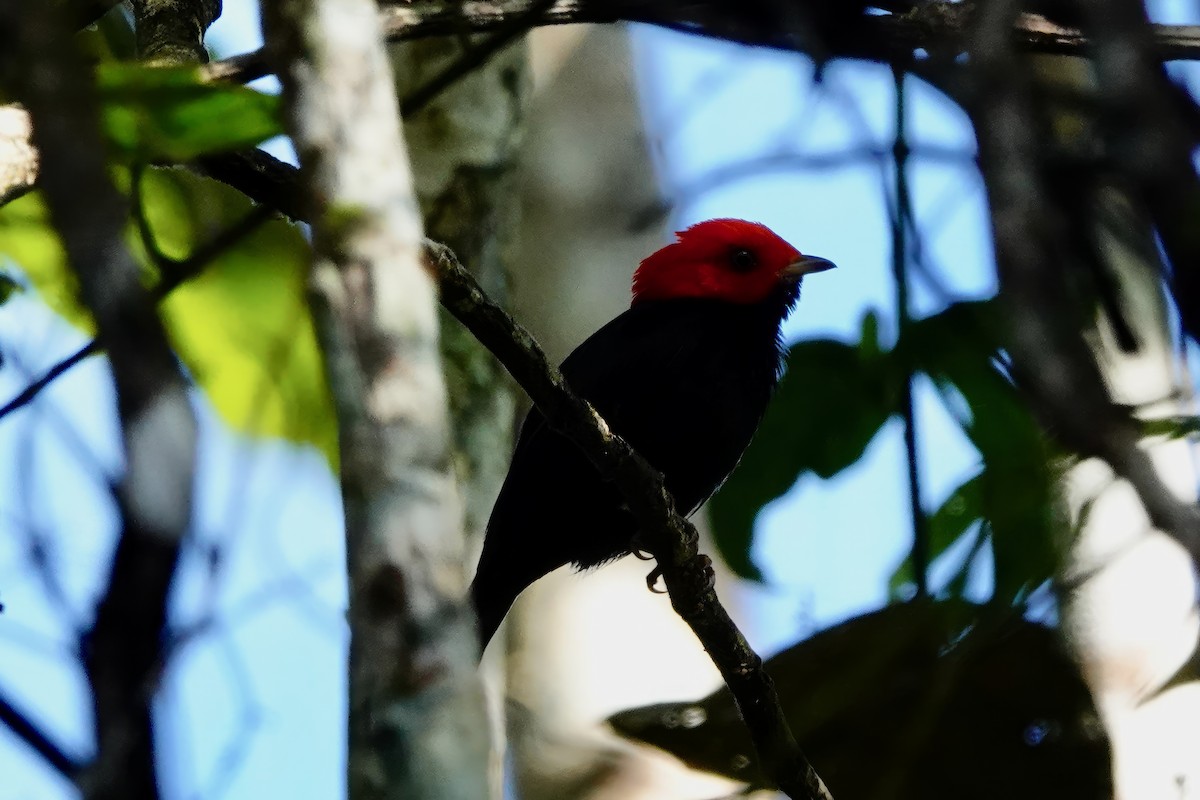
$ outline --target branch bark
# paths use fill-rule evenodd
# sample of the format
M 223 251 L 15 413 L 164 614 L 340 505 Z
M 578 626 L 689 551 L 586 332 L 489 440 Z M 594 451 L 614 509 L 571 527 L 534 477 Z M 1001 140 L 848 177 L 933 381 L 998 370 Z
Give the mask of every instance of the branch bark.
M 482 342 L 490 348 L 531 397 L 553 428 L 577 443 L 605 478 L 619 487 L 642 531 L 647 533 L 674 608 L 701 640 L 734 696 L 766 772 L 789 797 L 831 800 L 831 795 L 795 741 L 780 708 L 772 680 L 763 669 L 761 658 L 755 653 L 719 601 L 714 590 L 711 562 L 697 551 L 698 536 L 692 524 L 676 513 L 661 476 L 610 429 L 593 408 L 570 391 L 557 367 L 553 366 L 529 333 L 487 297 L 447 247 L 431 243 L 426 247 L 430 264 L 440 277 L 442 303 Z
M 172 64 L 207 63 L 209 59 L 204 43 L 204 33 L 221 13 L 221 0 L 130 0 L 136 21 L 136 41 L 139 58 L 148 63 L 165 65 Z
M 509 31 L 518 23 L 531 27 L 583 23 L 641 22 L 750 45 L 805 51 L 810 39 L 773 26 L 749 23 L 738 7 L 715 2 L 687 3 L 677 0 L 659 3 L 629 3 L 616 0 L 557 0 L 538 12 L 544 0 L 493 0 L 461 6 L 432 3 L 389 5 L 380 10 L 380 22 L 389 41 L 406 41 L 431 37 Z M 948 64 L 966 49 L 970 15 L 965 4 L 933 1 L 905 14 L 865 15 L 857 21 L 858 31 L 843 38 L 850 44 L 827 55 L 856 57 L 917 66 L 914 54 L 918 48 Z M 1056 25 L 1036 15 L 1018 14 L 1012 17 L 1008 29 L 1011 42 L 1019 50 L 1042 53 L 1088 55 L 1093 44 L 1081 31 Z M 1200 26 L 1155 25 L 1149 27 L 1149 52 L 1159 61 L 1200 59 Z M 204 65 L 201 72 L 211 81 L 247 82 L 270 73 L 265 51 L 260 50 Z M 22 153 L 20 158 L 0 161 L 6 169 L 0 173 L 0 205 L 29 190 L 36 176 L 36 153 Z M 186 36 L 161 50 L 163 61 L 186 57 L 205 60 L 200 51 L 186 43 Z M 227 162 L 206 167 L 214 178 L 220 167 L 230 167 Z M 145 47 L 158 47 L 147 28 Z M 137 0 L 141 5 L 170 2 L 166 0 Z M 0 127 L 0 148 L 6 148 L 4 127 Z M 186 34 L 191 28 L 171 28 L 175 34 Z M 418 98 L 422 104 L 429 101 L 424 93 Z M 252 161 L 240 166 L 254 170 Z M 466 54 L 464 65 L 476 55 Z M 450 70 L 447 75 L 456 75 L 462 70 Z
M 448 90 L 432 95 L 428 106 L 415 113 L 403 113 L 404 135 L 409 147 L 415 189 L 428 237 L 447 244 L 471 266 L 474 274 L 502 303 L 507 291 L 509 254 L 517 216 L 514 183 L 515 160 L 523 134 L 528 79 L 526 48 L 520 42 L 503 50 Z M 468 542 L 479 545 L 495 497 L 507 471 L 516 405 L 514 387 L 491 353 L 446 315 L 440 333 L 453 428 L 453 443 L 466 503 L 465 526 Z M 393 44 L 389 49 L 400 97 L 441 78 L 464 50 L 481 45 L 450 38 Z
M 6 0 L 0 3 L 0 45 L 6 82 L 29 110 L 33 123 L 33 143 L 43 156 L 40 182 L 54 224 L 109 355 L 123 435 L 126 467 L 116 492 L 122 513 L 122 528 L 106 589 L 97 609 L 94 626 L 83 642 L 83 655 L 94 702 L 97 758 L 77 779 L 83 797 L 134 800 L 159 797 L 151 705 L 162 666 L 168 595 L 183 538 L 190 522 L 196 427 L 183 379 L 135 263 L 122 240 L 126 203 L 109 180 L 99 128 L 99 113 L 88 69 L 49 5 Z
M 264 6 L 264 36 L 282 78 L 291 134 L 307 174 L 307 187 L 298 194 L 311 212 L 316 260 L 313 268 L 314 314 L 338 414 L 350 592 L 350 674 L 348 788 L 349 798 L 448 798 L 474 800 L 487 796 L 486 716 L 476 670 L 478 646 L 466 593 L 461 506 L 450 461 L 447 402 L 438 349 L 436 286 L 420 259 L 422 227 L 376 9 L 369 0 L 294 0 Z
M 639 4 L 622 0 L 556 0 L 539 12 L 540 0 L 493 0 L 460 6 L 439 3 L 389 4 L 380 9 L 385 34 L 393 41 L 440 36 L 498 32 L 524 20 L 529 27 L 584 23 L 640 22 L 750 45 L 805 52 L 812 50 L 812 37 L 769 18 L 756 19 L 741 6 L 712 0 L 697 2 L 670 0 Z M 970 11 L 964 3 L 930 2 L 905 13 L 860 16 L 855 22 L 855 30 L 840 38 L 840 49 L 823 52 L 821 56 L 851 56 L 891 62 L 910 63 L 917 49 L 952 57 L 965 49 Z M 1086 55 L 1091 47 L 1087 37 L 1078 30 L 1057 25 L 1037 15 L 1016 14 L 1007 29 L 1013 46 L 1028 52 Z M 1200 58 L 1200 26 L 1153 25 L 1152 54 L 1162 61 Z M 213 63 L 205 70 L 210 79 L 243 82 L 264 76 L 268 68 L 262 50 Z

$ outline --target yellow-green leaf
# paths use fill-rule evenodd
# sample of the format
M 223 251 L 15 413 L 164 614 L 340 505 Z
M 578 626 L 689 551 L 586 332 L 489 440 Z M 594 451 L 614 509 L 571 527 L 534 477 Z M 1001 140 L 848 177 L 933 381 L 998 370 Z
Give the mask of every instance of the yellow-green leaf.
M 222 418 L 234 429 L 252 435 L 278 437 L 318 447 L 334 467 L 337 463 L 336 424 L 305 296 L 309 248 L 297 228 L 278 218 L 268 222 L 209 263 L 199 276 L 175 290 L 161 305 L 164 322 L 178 355 Z M 158 249 L 169 258 L 184 258 L 251 212 L 251 203 L 233 189 L 180 169 L 147 170 L 141 181 L 142 203 Z M 0 208 L 0 253 L 12 260 L 54 310 L 85 331 L 93 332 L 91 319 L 75 298 L 75 286 L 56 235 L 49 225 L 39 195 L 34 193 Z M 145 266 L 149 283 L 156 275 L 131 220 L 127 236 L 132 249 Z M 128 173 L 117 173 L 118 183 L 128 184 Z
M 280 133 L 279 98 L 237 85 L 204 82 L 195 67 L 152 67 L 128 63 L 104 63 L 97 68 L 97 85 L 102 103 L 104 128 L 110 142 L 120 154 L 150 160 L 186 161 L 202 154 L 252 146 Z

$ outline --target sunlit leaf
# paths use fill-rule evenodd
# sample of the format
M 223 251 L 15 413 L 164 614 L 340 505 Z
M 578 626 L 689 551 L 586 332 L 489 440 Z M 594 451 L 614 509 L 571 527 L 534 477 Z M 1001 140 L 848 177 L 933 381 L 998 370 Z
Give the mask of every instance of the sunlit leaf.
M 1200 417 L 1190 416 L 1176 416 L 1164 418 L 1144 420 L 1140 422 L 1143 436 L 1160 436 L 1172 439 L 1185 438 L 1200 433 Z
M 178 288 L 162 303 L 161 311 L 173 345 L 191 375 L 224 420 L 237 431 L 315 445 L 336 465 L 336 426 L 305 297 L 309 247 L 295 226 L 276 218 L 213 260 L 198 277 Z M 141 186 L 147 218 L 159 249 L 169 258 L 184 258 L 250 213 L 251 204 L 235 190 L 180 169 L 146 171 Z M 0 209 L 0 251 L 13 261 L 52 308 L 87 333 L 94 331 L 88 313 L 80 307 L 58 238 L 49 225 L 38 193 L 32 193 Z M 127 236 L 133 252 L 142 260 L 150 284 L 156 273 L 131 221 Z M 118 183 L 129 189 L 128 173 L 118 173 Z
M 128 63 L 104 63 L 97 68 L 97 84 L 102 103 L 104 127 L 110 142 L 120 154 L 147 160 L 155 159 L 184 161 L 202 154 L 252 146 L 280 133 L 279 99 L 238 85 L 207 83 L 201 80 L 198 70 L 192 67 L 152 67 Z
M 317 445 L 336 464 L 336 425 L 305 296 L 309 249 L 297 228 L 278 218 L 267 223 L 209 265 L 199 276 L 173 292 L 163 304 L 164 318 L 178 353 L 224 419 L 238 430 Z M 168 256 L 183 257 L 250 213 L 251 203 L 233 189 L 182 170 L 153 170 L 145 176 L 143 187 L 147 216 L 159 246 Z
M 51 225 L 40 192 L 31 192 L 0 207 L 0 262 L 0 266 L 19 268 L 47 305 L 71 324 L 89 333 L 95 332 L 90 315 L 79 304 L 76 296 L 77 283 L 73 274 L 67 269 L 65 257 L 59 238 Z

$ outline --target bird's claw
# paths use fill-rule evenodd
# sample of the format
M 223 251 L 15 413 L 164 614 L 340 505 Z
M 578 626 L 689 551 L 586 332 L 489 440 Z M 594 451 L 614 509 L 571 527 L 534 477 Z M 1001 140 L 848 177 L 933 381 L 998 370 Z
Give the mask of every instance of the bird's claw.
M 663 571 L 661 567 L 656 566 L 646 577 L 646 584 L 649 591 L 655 594 L 666 594 L 666 588 L 660 589 L 657 586 L 659 580 L 663 575 Z
M 636 558 L 643 561 L 649 561 L 654 559 L 653 555 L 647 551 L 637 547 L 635 547 L 631 550 L 631 554 Z

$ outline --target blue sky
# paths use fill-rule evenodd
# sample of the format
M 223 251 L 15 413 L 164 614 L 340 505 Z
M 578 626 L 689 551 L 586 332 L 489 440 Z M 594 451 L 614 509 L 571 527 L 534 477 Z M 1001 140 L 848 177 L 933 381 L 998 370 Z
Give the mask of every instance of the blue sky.
M 330 799 L 341 793 L 344 648 L 342 558 L 335 484 L 318 455 L 285 443 L 250 442 L 226 431 L 197 397 L 203 432 L 195 531 L 175 601 L 178 621 L 213 624 L 183 647 L 171 665 L 161 699 L 169 797 Z M 86 687 L 70 648 L 99 586 L 116 527 L 103 478 L 118 473 L 120 456 L 114 421 L 99 412 L 112 390 L 101 360 L 93 359 L 56 383 L 35 405 L 0 423 L 0 601 L 0 686 L 77 754 L 89 749 Z M 633 30 L 640 86 L 659 173 L 668 196 L 722 167 L 769 155 L 819 156 L 861 147 L 885 151 L 891 146 L 894 85 L 890 69 L 862 63 L 834 62 L 814 85 L 812 62 L 800 56 L 748 49 L 649 28 Z M 774 650 L 807 631 L 885 602 L 888 577 L 911 543 L 901 430 L 894 422 L 876 438 L 863 461 L 828 482 L 807 477 L 760 517 L 754 555 L 771 582 L 755 602 L 754 639 L 763 650 Z M 841 269 L 809 281 L 802 303 L 785 328 L 790 338 L 824 336 L 856 340 L 862 314 L 873 309 L 895 331 L 887 198 L 892 180 L 890 166 L 870 160 L 822 170 L 784 168 L 754 173 L 687 198 L 672 220 L 678 227 L 711 216 L 738 216 L 766 222 L 803 251 L 834 259 Z M 952 298 L 984 297 L 994 291 L 983 188 L 970 162 L 974 141 L 964 115 L 930 88 L 911 80 L 907 83 L 914 205 L 932 270 Z M 1 399 L 80 344 L 81 337 L 26 294 L 0 310 Z M 931 509 L 971 471 L 976 459 L 930 387 L 919 382 L 916 393 L 924 502 Z M 0 800 L 70 797 L 69 787 L 36 762 L 10 734 L 0 729 Z M 251 2 L 229 0 L 209 42 L 223 54 L 255 47 L 257 30 Z M 29 530 L 48 543 L 64 599 L 53 604 L 28 560 Z M 912 298 L 918 317 L 939 309 L 945 299 L 916 278 Z M 215 545 L 229 554 L 214 574 L 206 556 Z

